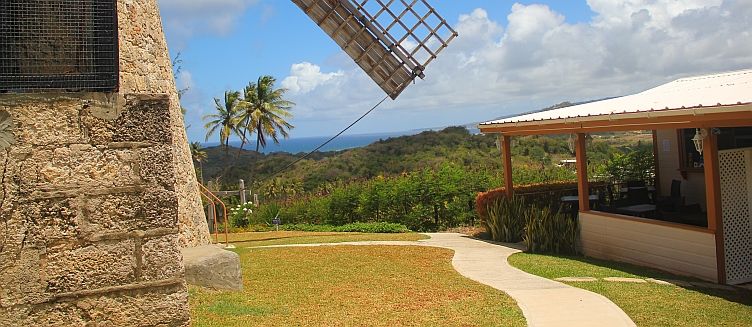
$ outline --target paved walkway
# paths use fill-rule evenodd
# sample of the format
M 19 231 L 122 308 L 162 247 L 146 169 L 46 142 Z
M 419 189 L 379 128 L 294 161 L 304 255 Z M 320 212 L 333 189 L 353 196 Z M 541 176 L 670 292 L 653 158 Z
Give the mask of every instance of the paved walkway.
M 523 272 L 509 265 L 506 257 L 521 251 L 512 247 L 485 242 L 466 237 L 462 234 L 446 233 L 427 234 L 431 239 L 414 242 L 391 242 L 387 241 L 292 245 L 294 247 L 351 245 L 414 245 L 447 248 L 456 251 L 451 263 L 459 273 L 466 277 L 504 292 L 516 300 L 530 327 L 548 326 L 635 326 L 631 319 L 618 307 L 606 298 L 598 294 Z M 290 245 L 268 247 L 290 247 Z

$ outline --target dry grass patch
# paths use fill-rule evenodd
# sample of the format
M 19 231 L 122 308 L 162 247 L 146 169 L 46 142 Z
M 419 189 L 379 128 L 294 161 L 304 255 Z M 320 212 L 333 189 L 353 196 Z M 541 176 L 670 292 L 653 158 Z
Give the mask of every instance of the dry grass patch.
M 429 238 L 423 234 L 413 233 L 384 234 L 366 233 L 351 233 L 329 232 L 308 232 L 286 231 L 280 231 L 276 232 L 254 232 L 229 234 L 229 241 L 239 247 L 252 247 L 274 245 L 301 244 L 354 242 L 365 241 L 415 241 Z M 224 236 L 220 234 L 220 241 L 224 241 Z
M 525 320 L 515 302 L 503 293 L 465 278 L 458 274 L 451 265 L 452 250 L 434 248 L 393 246 L 343 246 L 337 247 L 255 249 L 242 248 L 237 250 L 241 256 L 245 288 L 243 292 L 215 292 L 192 287 L 190 300 L 194 325 L 199 326 L 525 326 Z

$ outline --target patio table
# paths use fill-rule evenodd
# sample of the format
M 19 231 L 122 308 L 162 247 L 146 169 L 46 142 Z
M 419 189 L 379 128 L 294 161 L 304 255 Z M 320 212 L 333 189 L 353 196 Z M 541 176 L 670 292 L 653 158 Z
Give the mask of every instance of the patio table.
M 578 202 L 579 200 L 579 196 L 575 196 L 563 196 L 560 198 L 561 202 L 569 203 L 570 202 Z M 597 195 L 590 195 L 589 197 L 589 201 L 593 202 L 599 200 L 599 196 Z
M 641 217 L 645 217 L 649 214 L 655 212 L 657 208 L 656 205 L 648 204 L 640 204 L 636 205 L 616 208 L 621 212 L 631 215 Z
M 656 188 L 653 186 L 647 186 L 645 187 L 624 187 L 619 189 L 620 193 L 628 193 L 630 189 L 634 190 L 645 189 L 650 193 L 652 193 L 656 191 Z
M 560 198 L 561 202 L 566 204 L 576 211 L 576 207 L 577 209 L 579 205 L 579 197 L 576 195 L 572 196 L 563 196 Z M 595 206 L 598 202 L 599 199 L 599 195 L 589 195 L 589 200 L 591 207 L 595 207 Z

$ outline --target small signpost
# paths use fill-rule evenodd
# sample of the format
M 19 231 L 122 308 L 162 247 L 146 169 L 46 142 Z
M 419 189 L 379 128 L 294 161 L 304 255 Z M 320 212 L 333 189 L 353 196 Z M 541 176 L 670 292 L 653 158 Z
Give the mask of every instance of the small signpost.
M 276 218 L 273 218 L 272 222 L 275 226 L 276 227 L 276 231 L 279 231 L 279 227 L 281 224 L 281 219 L 278 217 L 279 213 L 274 217 Z

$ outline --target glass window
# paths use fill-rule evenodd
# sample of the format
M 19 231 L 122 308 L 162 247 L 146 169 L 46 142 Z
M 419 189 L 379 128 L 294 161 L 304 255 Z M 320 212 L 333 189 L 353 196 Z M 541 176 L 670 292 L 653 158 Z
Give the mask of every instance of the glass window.
M 747 148 L 752 147 L 752 127 L 742 127 L 738 128 L 721 128 L 718 136 L 719 150 L 726 150 L 742 148 Z
M 704 167 L 704 161 L 703 157 L 696 149 L 693 141 L 692 140 L 696 134 L 696 129 L 683 129 L 679 130 L 680 150 L 680 167 L 684 170 L 702 170 Z

